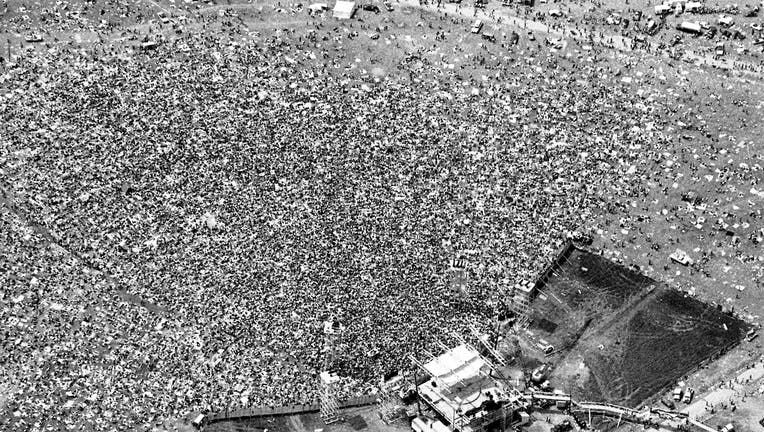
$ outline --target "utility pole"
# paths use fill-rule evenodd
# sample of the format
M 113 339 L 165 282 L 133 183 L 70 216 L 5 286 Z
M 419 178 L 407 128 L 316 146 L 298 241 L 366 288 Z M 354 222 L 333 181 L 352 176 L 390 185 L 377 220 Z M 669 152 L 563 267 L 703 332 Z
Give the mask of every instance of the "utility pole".
M 414 369 L 414 377 L 415 389 L 416 397 L 417 409 L 418 413 L 420 416 L 422 415 L 420 403 L 419 386 L 418 380 L 417 369 Z

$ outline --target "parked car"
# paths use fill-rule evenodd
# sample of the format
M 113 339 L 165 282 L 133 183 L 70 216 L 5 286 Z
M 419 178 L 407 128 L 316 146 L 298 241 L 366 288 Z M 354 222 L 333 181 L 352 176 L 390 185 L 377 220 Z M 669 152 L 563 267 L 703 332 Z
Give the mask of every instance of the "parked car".
M 376 14 L 380 13 L 380 11 L 379 7 L 373 4 L 365 4 L 360 7 L 364 10 L 372 12 Z

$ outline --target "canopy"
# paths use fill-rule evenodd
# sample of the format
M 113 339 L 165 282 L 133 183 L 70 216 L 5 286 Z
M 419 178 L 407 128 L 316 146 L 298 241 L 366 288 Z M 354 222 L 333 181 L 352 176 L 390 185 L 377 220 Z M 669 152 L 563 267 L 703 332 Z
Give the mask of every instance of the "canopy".
M 337 1 L 333 11 L 333 17 L 340 19 L 350 19 L 354 13 L 355 7 L 355 2 L 347 1 Z

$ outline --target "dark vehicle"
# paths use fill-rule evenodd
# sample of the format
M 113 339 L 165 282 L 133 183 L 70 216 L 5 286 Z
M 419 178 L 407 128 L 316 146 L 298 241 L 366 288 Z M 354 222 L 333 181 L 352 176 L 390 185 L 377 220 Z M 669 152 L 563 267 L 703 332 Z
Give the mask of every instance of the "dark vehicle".
M 572 424 L 567 420 L 566 420 L 562 422 L 562 423 L 554 425 L 551 430 L 553 432 L 566 432 L 572 430 L 573 428 Z
M 641 20 L 642 16 L 642 12 L 640 11 L 635 11 L 633 15 L 633 21 L 638 22 Z
M 665 398 L 662 398 L 661 401 L 662 404 L 668 408 L 672 410 L 676 409 L 675 408 L 675 406 L 674 402 Z
M 491 42 L 495 42 L 495 36 L 493 33 L 489 32 L 483 32 L 481 36 L 482 36 L 483 39 Z
M 371 4 L 365 4 L 360 7 L 363 9 L 363 10 L 373 12 L 376 14 L 380 13 L 380 10 L 378 6 Z
M 515 45 L 517 45 L 519 42 L 519 34 L 514 31 L 513 31 L 510 36 L 510 44 Z

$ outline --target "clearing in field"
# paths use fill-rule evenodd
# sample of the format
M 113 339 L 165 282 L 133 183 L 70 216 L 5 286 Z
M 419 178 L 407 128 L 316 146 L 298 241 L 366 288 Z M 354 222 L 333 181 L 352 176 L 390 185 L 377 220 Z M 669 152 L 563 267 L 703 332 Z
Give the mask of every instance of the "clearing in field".
M 744 336 L 746 329 L 744 322 L 712 305 L 701 302 L 681 291 L 675 290 L 598 255 L 574 247 L 569 254 L 563 255 L 557 267 L 532 303 L 533 312 L 530 330 L 535 338 L 543 339 L 556 347 L 556 353 L 552 355 L 554 368 L 551 378 L 553 384 L 572 393 L 576 399 L 600 401 L 636 407 L 686 375 L 703 362 L 734 345 Z

